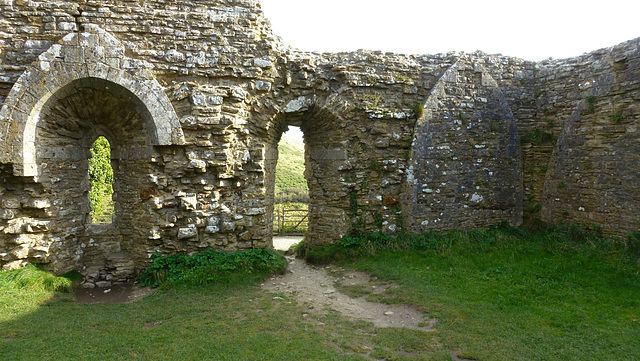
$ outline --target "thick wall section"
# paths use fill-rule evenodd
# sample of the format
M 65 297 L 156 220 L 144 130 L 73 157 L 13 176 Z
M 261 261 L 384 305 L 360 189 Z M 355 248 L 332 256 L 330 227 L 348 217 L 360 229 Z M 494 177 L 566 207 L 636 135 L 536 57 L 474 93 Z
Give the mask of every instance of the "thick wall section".
M 228 251 L 271 246 L 273 195 L 278 141 L 288 125 L 299 125 L 305 134 L 306 172 L 311 201 L 307 242 L 311 247 L 336 242 L 348 234 L 379 231 L 389 233 L 485 227 L 507 221 L 515 226 L 535 219 L 598 222 L 609 232 L 619 234 L 640 228 L 638 190 L 638 133 L 639 40 L 571 59 L 535 63 L 513 58 L 482 54 L 400 55 L 366 51 L 332 54 L 299 52 L 285 46 L 273 35 L 257 0 L 51 1 L 0 0 L 0 262 L 5 270 L 40 262 L 58 273 L 75 268 L 85 274 L 87 287 L 127 281 L 146 267 L 152 254 L 191 253 L 210 248 Z M 94 225 L 90 216 L 88 169 L 89 147 L 98 136 L 106 136 L 112 145 L 115 214 L 111 225 Z
M 574 67 L 586 67 L 575 80 L 577 87 L 571 94 L 573 107 L 554 148 L 544 185 L 542 216 L 547 221 L 562 219 L 601 225 L 608 233 L 625 234 L 639 229 L 640 215 L 640 151 L 638 121 L 640 114 L 640 48 L 636 41 L 615 47 L 608 51 L 598 51 L 576 60 Z
M 408 182 L 409 190 L 405 204 L 412 208 L 408 219 L 413 231 L 444 230 L 455 228 L 476 228 L 507 221 L 513 225 L 520 225 L 522 221 L 522 160 L 517 127 L 509 106 L 491 75 L 479 64 L 473 64 L 461 59 L 447 71 L 433 89 L 424 107 L 425 114 L 416 124 Z

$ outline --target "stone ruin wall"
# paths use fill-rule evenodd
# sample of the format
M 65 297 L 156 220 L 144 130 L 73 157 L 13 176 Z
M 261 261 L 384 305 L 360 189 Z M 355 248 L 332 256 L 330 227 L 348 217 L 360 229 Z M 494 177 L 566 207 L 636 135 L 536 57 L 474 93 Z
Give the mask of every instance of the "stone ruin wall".
M 436 55 L 401 55 L 364 51 L 337 54 L 300 52 L 286 47 L 272 33 L 256 1 L 40 1 L 0 0 L 0 89 L 2 150 L 0 154 L 0 258 L 5 270 L 31 262 L 40 263 L 59 273 L 75 268 L 85 273 L 87 286 L 127 281 L 145 267 L 152 253 L 189 253 L 208 248 L 232 250 L 270 246 L 277 143 L 288 125 L 300 125 L 305 137 L 306 173 L 311 197 L 309 230 L 305 238 L 312 246 L 335 242 L 353 229 L 391 233 L 486 227 L 505 220 L 516 226 L 534 220 L 600 223 L 608 233 L 623 234 L 640 228 L 638 125 L 640 41 L 636 40 L 571 59 L 534 62 L 496 55 L 451 53 Z M 106 135 L 112 146 L 116 211 L 112 225 L 93 225 L 89 217 L 88 149 L 98 135 Z M 541 141 L 531 134 L 545 135 Z

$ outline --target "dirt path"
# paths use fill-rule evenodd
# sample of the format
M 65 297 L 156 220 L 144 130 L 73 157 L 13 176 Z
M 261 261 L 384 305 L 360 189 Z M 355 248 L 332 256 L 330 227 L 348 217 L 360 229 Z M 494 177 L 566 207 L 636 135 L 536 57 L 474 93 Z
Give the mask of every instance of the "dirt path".
M 303 236 L 274 236 L 273 239 L 273 245 L 276 250 L 285 251 L 289 250 L 289 249 L 292 245 L 300 242 L 303 238 Z
M 424 314 L 416 308 L 404 305 L 389 305 L 367 301 L 364 297 L 352 297 L 340 291 L 340 288 L 356 290 L 361 290 L 363 294 L 374 293 L 381 293 L 394 286 L 377 282 L 364 273 L 351 271 L 346 272 L 335 267 L 320 268 L 308 265 L 304 261 L 289 257 L 289 271 L 283 275 L 273 277 L 263 284 L 263 288 L 269 292 L 280 293 L 297 300 L 308 308 L 310 312 L 327 312 L 331 310 L 337 311 L 348 317 L 372 322 L 376 327 L 398 327 L 431 331 L 435 330 L 435 320 L 426 319 Z
M 276 300 L 278 294 L 295 299 L 312 313 L 326 313 L 332 311 L 336 311 L 350 318 L 368 321 L 372 323 L 377 327 L 396 327 L 431 331 L 435 330 L 435 320 L 425 318 L 424 314 L 416 308 L 406 305 L 390 305 L 367 301 L 365 296 L 370 295 L 383 294 L 395 285 L 377 280 L 362 272 L 346 271 L 336 266 L 320 267 L 312 266 L 301 260 L 288 256 L 289 265 L 287 274 L 275 276 L 266 281 L 262 286 L 266 291 L 276 294 Z M 154 289 L 141 287 L 131 284 L 125 284 L 105 288 L 83 289 L 76 290 L 75 295 L 76 301 L 80 303 L 125 303 L 138 301 L 152 293 Z

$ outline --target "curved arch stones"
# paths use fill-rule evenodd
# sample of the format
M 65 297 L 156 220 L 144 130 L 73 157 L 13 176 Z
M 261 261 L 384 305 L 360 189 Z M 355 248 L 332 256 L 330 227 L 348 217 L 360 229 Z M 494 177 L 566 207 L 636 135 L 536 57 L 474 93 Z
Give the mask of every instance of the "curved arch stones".
M 0 112 L 0 162 L 13 164 L 14 174 L 18 176 L 38 176 L 38 168 L 35 153 L 36 128 L 42 111 L 46 104 L 64 95 L 59 93 L 65 86 L 80 79 L 98 78 L 119 85 L 131 93 L 146 124 L 147 138 L 150 145 L 178 145 L 184 143 L 184 136 L 176 113 L 163 88 L 148 70 L 144 62 L 124 57 L 124 47 L 118 40 L 96 25 L 87 25 L 84 33 L 70 33 L 40 56 L 22 75 L 13 87 Z

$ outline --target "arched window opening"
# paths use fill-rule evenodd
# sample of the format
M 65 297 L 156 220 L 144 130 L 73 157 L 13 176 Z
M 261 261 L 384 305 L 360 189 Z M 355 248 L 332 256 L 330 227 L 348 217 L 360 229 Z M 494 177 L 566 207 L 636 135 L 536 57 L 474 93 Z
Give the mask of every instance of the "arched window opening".
M 111 147 L 109 141 L 104 137 L 100 136 L 96 140 L 91 148 L 92 157 L 89 161 L 89 176 L 91 188 L 89 194 L 92 209 L 91 214 L 92 223 L 97 224 L 112 224 L 114 211 L 113 190 L 113 182 L 114 180 L 113 169 L 111 165 Z
M 305 156 L 303 134 L 299 127 L 289 125 L 289 130 L 284 133 L 278 145 L 278 160 L 276 165 L 274 207 L 274 233 L 281 235 L 286 234 L 304 234 L 308 226 L 309 190 L 304 173 L 305 169 Z

